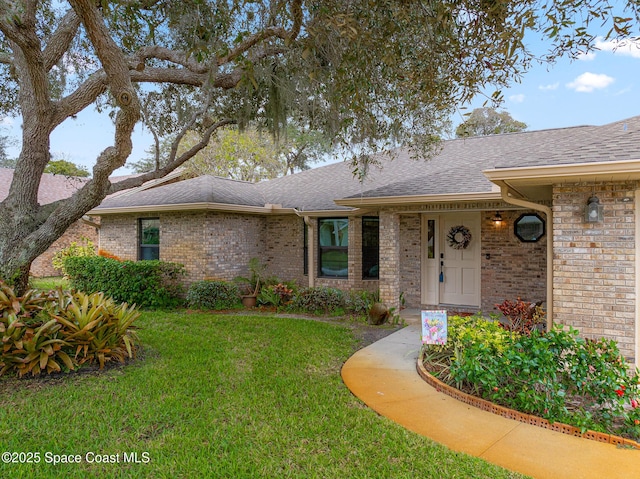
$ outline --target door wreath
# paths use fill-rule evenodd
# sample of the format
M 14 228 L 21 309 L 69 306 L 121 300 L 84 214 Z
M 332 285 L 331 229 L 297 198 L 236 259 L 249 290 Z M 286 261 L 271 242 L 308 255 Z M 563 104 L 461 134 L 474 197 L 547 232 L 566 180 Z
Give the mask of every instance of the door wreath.
M 466 249 L 470 242 L 472 238 L 471 232 L 467 227 L 462 225 L 452 226 L 447 235 L 447 239 L 448 245 L 452 248 L 457 250 L 462 249 Z

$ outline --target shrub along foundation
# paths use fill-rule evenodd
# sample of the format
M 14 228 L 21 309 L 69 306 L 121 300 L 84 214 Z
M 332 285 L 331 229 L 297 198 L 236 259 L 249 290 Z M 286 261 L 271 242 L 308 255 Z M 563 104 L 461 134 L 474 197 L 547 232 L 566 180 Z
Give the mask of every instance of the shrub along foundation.
M 425 368 L 423 364 L 424 360 L 424 352 L 422 352 L 417 362 L 416 368 L 419 375 L 424 380 L 436 390 L 464 403 L 478 408 L 482 410 L 524 423 L 533 425 L 561 433 L 575 436 L 623 447 L 630 447 L 640 450 L 640 443 L 619 436 L 588 430 L 583 433 L 580 428 L 557 422 L 552 423 L 545 419 L 532 415 L 519 412 L 509 408 L 504 407 L 483 399 L 463 392 L 441 381 L 429 373 Z

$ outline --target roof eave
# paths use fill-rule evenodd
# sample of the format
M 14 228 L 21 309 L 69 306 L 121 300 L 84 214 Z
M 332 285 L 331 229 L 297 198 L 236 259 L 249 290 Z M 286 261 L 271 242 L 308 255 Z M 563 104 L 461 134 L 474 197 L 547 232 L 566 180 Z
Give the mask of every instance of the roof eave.
M 607 162 L 596 162 L 528 167 L 500 168 L 482 171 L 485 176 L 494 183 L 506 181 L 532 185 L 545 185 L 569 182 L 573 183 L 599 181 L 613 181 L 636 180 L 640 179 L 640 160 L 622 160 Z
M 160 212 L 191 211 L 210 211 L 231 212 L 249 214 L 295 214 L 294 208 L 284 208 L 279 205 L 268 204 L 262 207 L 256 206 L 203 202 L 201 203 L 187 203 L 181 204 L 130 206 L 126 207 L 99 207 L 92 210 L 87 213 L 89 215 L 101 216 L 106 215 Z
M 371 207 L 394 206 L 400 206 L 414 204 L 437 203 L 465 202 L 476 201 L 489 201 L 502 199 L 499 191 L 486 191 L 484 192 L 458 193 L 444 194 L 395 196 L 375 197 L 347 198 L 335 200 L 335 203 L 342 206 L 347 206 L 356 208 Z

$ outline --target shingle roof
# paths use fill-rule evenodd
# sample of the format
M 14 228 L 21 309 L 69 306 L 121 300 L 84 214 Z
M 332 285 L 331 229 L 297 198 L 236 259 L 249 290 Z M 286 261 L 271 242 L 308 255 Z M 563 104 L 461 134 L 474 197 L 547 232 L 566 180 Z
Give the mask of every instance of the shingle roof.
M 88 178 L 72 177 L 62 175 L 44 174 L 43 173 L 38 193 L 38 202 L 41 204 L 46 204 L 70 197 L 76 191 L 82 187 L 88 180 Z M 0 201 L 5 199 L 8 195 L 10 186 L 13 178 L 14 170 L 6 168 L 0 168 Z
M 179 204 L 202 203 L 212 203 L 242 205 L 247 206 L 264 206 L 265 200 L 254 183 L 232 180 L 207 175 L 189 179 L 138 191 L 133 191 L 127 194 L 121 194 L 105 199 L 98 209 L 103 208 L 112 208 L 136 206 L 157 206 Z
M 294 208 L 303 211 L 340 210 L 348 208 L 334 204 L 336 199 L 474 193 L 492 192 L 492 184 L 482 172 L 489 169 L 631 160 L 640 160 L 640 116 L 602 126 L 584 126 L 450 140 L 444 141 L 440 152 L 428 160 L 413 160 L 406 150 L 396 150 L 392 160 L 388 155 L 378 155 L 382 170 L 373 166 L 363 183 L 353 177 L 350 164 L 342 162 L 255 184 L 208 176 L 178 182 L 107 199 L 97 210 L 104 208 L 183 204 L 204 202 L 253 206 L 263 206 L 268 203 L 281 205 L 285 208 Z

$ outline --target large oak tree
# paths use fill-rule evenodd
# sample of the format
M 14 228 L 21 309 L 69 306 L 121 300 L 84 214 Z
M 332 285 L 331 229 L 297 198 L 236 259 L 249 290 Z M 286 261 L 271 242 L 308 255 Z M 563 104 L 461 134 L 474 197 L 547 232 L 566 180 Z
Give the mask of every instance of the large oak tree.
M 24 290 L 31 262 L 73 223 L 111 194 L 168 174 L 202 149 L 217 129 L 230 123 L 243 127 L 255 122 L 277 134 L 290 119 L 309 128 L 322 131 L 337 145 L 356 146 L 356 151 L 366 153 L 396 143 L 427 151 L 447 126 L 451 108 L 472 98 L 477 92 L 492 84 L 498 90 L 517 78 L 534 58 L 522 42 L 526 30 L 538 29 L 555 42 L 549 57 L 589 49 L 595 38 L 580 27 L 594 21 L 611 20 L 612 35 L 623 35 L 637 17 L 637 2 L 628 2 L 629 18 L 614 17 L 608 2 L 555 0 L 545 2 L 494 0 L 417 1 L 363 0 L 1 0 L 0 5 L 0 115 L 20 115 L 22 122 L 21 150 L 8 196 L 0 205 L 0 276 Z M 51 159 L 50 135 L 61 123 L 85 109 L 94 107 L 113 118 L 112 143 L 96 157 L 91 180 L 71 198 L 51 204 L 38 205 L 37 194 L 42 173 Z M 173 147 L 164 167 L 114 184 L 108 179 L 114 170 L 124 165 L 132 149 L 131 131 L 142 121 L 159 139 L 173 133 L 177 141 L 190 130 L 199 134 L 200 141 L 180 156 Z

